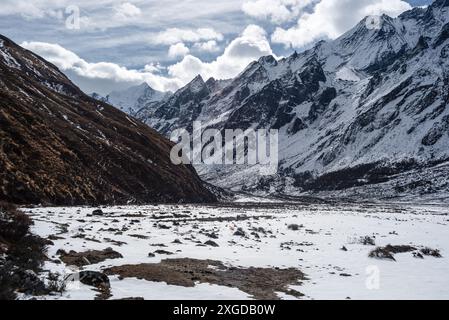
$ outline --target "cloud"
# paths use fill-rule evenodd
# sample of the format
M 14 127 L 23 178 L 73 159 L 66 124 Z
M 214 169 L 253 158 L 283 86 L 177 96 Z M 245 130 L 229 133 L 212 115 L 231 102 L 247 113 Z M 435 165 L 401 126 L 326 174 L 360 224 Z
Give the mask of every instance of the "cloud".
M 184 43 L 176 43 L 178 44 L 171 45 L 168 52 L 168 56 L 171 58 L 183 57 L 187 55 L 190 51 L 188 47 L 186 47 Z
M 256 25 L 250 25 L 245 29 L 241 35 L 232 41 L 224 51 L 224 53 L 215 60 L 211 62 L 203 62 L 198 58 L 188 54 L 182 61 L 168 68 L 169 75 L 175 78 L 179 79 L 183 82 L 187 82 L 199 74 L 206 78 L 213 77 L 217 79 L 226 79 L 234 77 L 240 73 L 245 67 L 253 61 L 259 59 L 261 56 L 272 55 L 273 53 L 266 34 L 265 30 Z
M 242 8 L 243 12 L 248 15 L 257 18 L 262 19 L 266 19 L 276 24 L 281 24 L 292 20 L 298 16 L 302 10 L 314 2 L 316 2 L 319 0 L 254 0 L 243 3 Z
M 145 64 L 144 71 L 152 73 L 159 73 L 166 69 L 159 63 L 151 63 L 146 65 Z
M 155 74 L 157 65 L 148 65 L 142 70 L 129 69 L 110 62 L 105 62 L 89 63 L 74 53 L 60 46 L 61 45 L 39 42 L 25 42 L 20 45 L 32 51 L 48 60 L 70 76 L 76 79 L 81 88 L 87 92 L 94 91 L 90 88 L 94 83 L 101 90 L 94 89 L 99 93 L 104 94 L 108 93 L 116 88 L 121 88 L 146 82 L 156 90 L 165 91 L 170 91 L 178 89 L 183 84 L 180 80 L 166 77 Z M 102 81 L 108 85 L 101 85 Z
M 217 32 L 211 28 L 185 29 L 175 28 L 171 28 L 166 30 L 155 35 L 152 41 L 156 44 L 161 44 L 170 45 L 182 42 L 198 42 L 202 41 L 215 40 L 222 41 L 224 37 L 221 33 Z
M 120 19 L 128 19 L 137 17 L 141 15 L 142 13 L 141 9 L 134 5 L 134 4 L 127 2 L 126 2 L 119 5 L 114 5 L 114 9 L 116 13 L 116 17 Z
M 322 38 L 326 38 L 335 39 L 351 28 L 366 16 L 372 15 L 387 14 L 394 17 L 411 8 L 410 4 L 401 0 L 323 0 L 314 6 L 313 11 L 304 13 L 300 16 L 297 23 L 294 27 L 286 29 L 279 27 L 276 29 L 271 38 L 272 42 L 282 44 L 288 47 L 300 48 L 310 44 Z
M 218 47 L 217 41 L 213 40 L 211 40 L 206 42 L 196 43 L 194 44 L 194 48 L 198 50 L 198 51 L 211 52 L 216 52 L 220 50 L 219 45 Z
M 94 91 L 101 94 L 106 94 L 117 89 L 146 82 L 156 90 L 165 91 L 175 91 L 192 80 L 196 76 L 200 74 L 205 78 L 214 77 L 218 79 L 225 79 L 234 77 L 240 73 L 247 65 L 263 56 L 273 54 L 265 30 L 256 25 L 250 25 L 238 37 L 231 41 L 222 54 L 211 62 L 204 62 L 199 58 L 192 55 L 186 55 L 181 62 L 167 67 L 167 73 L 163 74 L 165 68 L 158 64 L 148 64 L 141 70 L 126 68 L 114 63 L 106 62 L 88 62 L 72 52 L 57 44 L 38 42 L 22 42 L 22 46 L 43 57 L 61 69 L 86 92 Z M 180 43 L 174 51 L 178 50 L 182 51 L 185 46 Z

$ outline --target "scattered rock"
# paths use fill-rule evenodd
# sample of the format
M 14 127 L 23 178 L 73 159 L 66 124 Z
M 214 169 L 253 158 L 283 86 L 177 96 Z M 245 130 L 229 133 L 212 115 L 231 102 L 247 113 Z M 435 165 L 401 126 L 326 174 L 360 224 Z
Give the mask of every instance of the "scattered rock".
M 136 234 L 132 234 L 128 236 L 138 239 L 144 240 L 149 239 L 149 237 L 144 235 Z
M 288 229 L 294 231 L 298 231 L 299 229 L 305 227 L 301 225 L 301 226 L 297 224 L 292 224 L 288 226 Z
M 157 254 L 162 255 L 173 255 L 174 253 L 164 250 L 157 250 L 153 253 Z
M 210 240 L 208 241 L 207 241 L 203 244 L 205 245 L 215 247 L 219 247 L 219 245 L 215 242 Z
M 441 258 L 442 256 L 439 250 L 435 249 L 427 248 L 425 248 L 420 250 L 421 253 L 426 256 L 430 256 L 438 258 Z
M 366 246 L 375 246 L 376 244 L 375 245 L 375 241 L 372 237 L 368 236 L 364 236 L 366 237 L 361 237 L 359 241 L 359 243 L 360 243 Z
M 107 275 L 103 273 L 94 271 L 82 271 L 77 274 L 72 275 L 72 278 L 76 279 L 76 277 L 79 277 L 79 281 L 84 284 L 90 286 L 92 286 L 97 288 L 102 287 L 110 287 L 110 283 L 109 279 Z
M 97 209 L 93 211 L 92 214 L 94 216 L 104 216 L 104 212 L 100 209 Z
M 419 252 L 413 252 L 413 256 L 416 258 L 420 259 L 424 259 L 424 256 Z
M 55 235 L 49 235 L 47 239 L 52 241 L 63 240 L 66 238 Z
M 245 237 L 246 235 L 246 234 L 243 230 L 242 228 L 238 228 L 236 232 L 235 231 L 234 236 L 236 236 Z

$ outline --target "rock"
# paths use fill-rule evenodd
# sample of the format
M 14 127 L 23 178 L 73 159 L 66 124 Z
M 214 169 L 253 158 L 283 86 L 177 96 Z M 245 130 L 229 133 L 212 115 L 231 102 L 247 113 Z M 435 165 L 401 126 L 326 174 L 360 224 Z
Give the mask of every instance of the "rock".
M 79 277 L 79 281 L 84 284 L 90 286 L 97 287 L 95 288 L 104 287 L 109 288 L 110 286 L 110 282 L 108 276 L 103 273 L 94 271 L 82 271 L 77 274 L 71 275 L 77 277 Z
M 156 256 L 154 253 L 150 253 L 149 252 L 148 257 L 153 258 Z
M 414 252 L 413 255 L 414 257 L 420 259 L 424 259 L 424 256 L 419 252 Z
M 297 231 L 303 226 L 296 225 L 298 224 L 292 224 L 288 226 L 288 229 L 293 231 Z
M 245 237 L 246 235 L 247 234 L 243 231 L 244 230 L 240 228 L 234 233 L 234 237 L 235 236 Z
M 426 256 L 431 256 L 437 258 L 441 258 L 442 256 L 439 250 L 435 249 L 427 248 L 425 248 L 420 250 L 421 253 Z
M 205 245 L 215 247 L 219 247 L 219 245 L 215 242 L 210 240 L 208 241 L 207 241 L 203 244 Z
M 100 209 L 96 209 L 98 210 L 94 210 L 92 213 L 93 216 L 104 216 L 104 212 Z
M 375 246 L 375 240 L 372 238 L 368 236 L 364 236 L 366 237 L 361 237 L 359 241 L 362 244 L 368 246 Z
M 347 252 L 349 250 L 344 246 L 340 249 L 343 251 Z
M 174 253 L 164 250 L 157 250 L 153 253 L 157 254 L 162 255 L 173 255 Z

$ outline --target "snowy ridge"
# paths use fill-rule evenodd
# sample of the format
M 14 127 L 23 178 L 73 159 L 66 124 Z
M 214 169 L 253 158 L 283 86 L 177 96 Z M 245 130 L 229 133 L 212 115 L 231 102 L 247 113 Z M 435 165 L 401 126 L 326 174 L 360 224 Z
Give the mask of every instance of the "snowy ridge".
M 108 103 L 131 115 L 135 115 L 139 110 L 150 105 L 160 101 L 165 98 L 167 94 L 157 91 L 153 89 L 146 83 L 142 83 L 141 85 L 131 87 L 122 91 L 115 91 L 106 96 L 103 100 Z M 102 99 L 99 97 L 93 97 L 100 100 Z
M 367 186 L 394 179 L 394 175 L 420 168 L 430 168 L 449 159 L 449 3 L 438 0 L 427 8 L 416 8 L 396 18 L 380 16 L 373 27 L 367 18 L 336 40 L 327 42 L 321 41 L 313 48 L 278 61 L 273 56 L 264 57 L 252 63 L 234 79 L 228 80 L 218 89 L 209 87 L 197 78 L 195 90 L 191 90 L 191 83 L 171 97 L 136 114 L 140 119 L 167 136 L 176 128 L 188 128 L 196 120 L 215 128 L 263 128 L 280 129 L 280 162 L 278 175 L 267 179 L 256 174 L 258 168 L 243 166 L 222 167 L 196 166 L 204 180 L 222 187 L 255 192 L 299 194 L 303 192 L 328 191 Z M 420 190 L 424 192 L 449 192 L 447 179 L 440 175 L 439 190 Z

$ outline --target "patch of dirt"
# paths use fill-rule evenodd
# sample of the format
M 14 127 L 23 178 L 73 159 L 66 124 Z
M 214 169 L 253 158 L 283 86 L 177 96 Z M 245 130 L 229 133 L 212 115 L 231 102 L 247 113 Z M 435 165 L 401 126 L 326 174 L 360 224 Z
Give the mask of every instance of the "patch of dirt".
M 74 251 L 66 252 L 63 250 L 58 250 L 57 254 L 60 255 L 60 259 L 67 265 L 77 266 L 80 267 L 99 263 L 109 259 L 113 259 L 124 258 L 121 254 L 115 251 L 111 248 L 108 248 L 102 251 L 94 250 L 79 253 Z
M 260 300 L 278 300 L 277 292 L 282 292 L 300 298 L 302 294 L 289 288 L 290 285 L 301 285 L 301 280 L 305 280 L 305 276 L 299 269 L 246 268 L 228 267 L 221 262 L 212 260 L 187 259 L 171 259 L 163 260 L 157 264 L 126 265 L 107 269 L 104 272 L 109 275 L 118 275 L 124 278 L 136 278 L 154 282 L 166 282 L 167 284 L 186 287 L 194 287 L 196 282 L 214 284 L 238 289 L 249 294 L 254 298 Z

